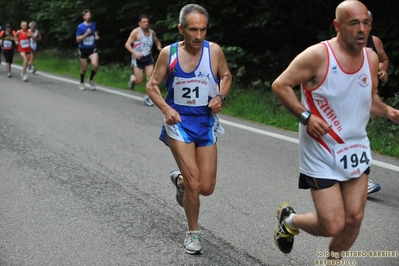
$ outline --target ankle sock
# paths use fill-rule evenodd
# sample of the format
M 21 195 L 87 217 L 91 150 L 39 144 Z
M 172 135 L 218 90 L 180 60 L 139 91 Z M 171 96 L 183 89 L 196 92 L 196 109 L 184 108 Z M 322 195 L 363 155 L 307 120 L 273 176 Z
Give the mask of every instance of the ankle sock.
M 292 220 L 295 214 L 296 213 L 292 213 L 287 217 L 285 219 L 285 224 L 289 229 L 293 230 L 297 230 L 298 229 L 294 227 L 292 223 Z

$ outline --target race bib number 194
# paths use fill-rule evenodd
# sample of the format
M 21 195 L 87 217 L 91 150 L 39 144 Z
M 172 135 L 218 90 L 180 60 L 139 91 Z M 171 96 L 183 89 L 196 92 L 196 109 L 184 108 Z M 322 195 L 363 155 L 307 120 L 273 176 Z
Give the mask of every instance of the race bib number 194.
M 335 155 L 335 171 L 337 175 L 341 175 L 345 177 L 360 177 L 371 164 L 372 160 L 368 139 L 363 141 L 353 143 L 337 144 L 334 149 Z

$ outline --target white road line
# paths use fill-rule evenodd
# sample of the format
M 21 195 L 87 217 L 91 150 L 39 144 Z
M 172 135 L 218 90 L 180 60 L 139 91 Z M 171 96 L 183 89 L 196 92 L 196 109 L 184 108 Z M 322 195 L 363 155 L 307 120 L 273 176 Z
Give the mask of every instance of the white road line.
M 224 119 L 220 119 L 220 123 L 227 125 L 255 133 L 271 137 L 286 141 L 293 143 L 299 144 L 298 139 L 293 138 L 263 130 L 258 129 L 233 122 Z M 142 101 L 143 98 L 118 91 L 105 88 L 96 85 L 96 89 L 109 93 L 137 100 Z M 69 83 L 78 85 L 79 83 L 78 81 L 66 78 L 59 77 L 49 74 L 38 72 L 35 74 L 40 75 L 49 78 Z M 394 171 L 399 172 L 399 166 L 397 166 L 379 161 L 377 160 L 373 160 L 372 164 L 387 169 Z M 20 66 L 12 66 L 15 68 L 22 69 Z

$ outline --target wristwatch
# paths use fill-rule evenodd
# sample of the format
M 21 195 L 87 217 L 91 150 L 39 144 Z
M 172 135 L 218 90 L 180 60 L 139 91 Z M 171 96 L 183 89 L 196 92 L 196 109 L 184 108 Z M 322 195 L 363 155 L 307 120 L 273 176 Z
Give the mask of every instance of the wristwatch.
M 309 119 L 312 113 L 310 111 L 306 110 L 307 111 L 302 112 L 298 118 L 298 120 L 301 124 L 306 125 L 307 125 Z
M 219 94 L 215 95 L 218 96 L 219 96 L 224 104 L 225 101 L 226 103 L 227 98 L 226 100 L 226 96 Z

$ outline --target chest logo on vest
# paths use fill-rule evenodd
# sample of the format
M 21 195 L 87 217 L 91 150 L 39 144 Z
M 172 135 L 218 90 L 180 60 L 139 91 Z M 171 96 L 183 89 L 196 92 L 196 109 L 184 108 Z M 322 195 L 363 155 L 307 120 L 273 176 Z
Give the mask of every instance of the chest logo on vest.
M 363 87 L 365 87 L 369 85 L 370 81 L 369 77 L 365 74 L 361 74 L 358 79 L 359 79 L 359 85 Z
M 199 71 L 198 77 L 203 77 L 207 79 L 208 81 L 210 79 L 209 74 L 209 72 L 207 75 L 203 74 L 200 72 Z
M 336 66 L 338 65 L 334 65 L 334 67 L 333 65 L 331 70 L 332 74 L 337 74 L 338 67 Z

